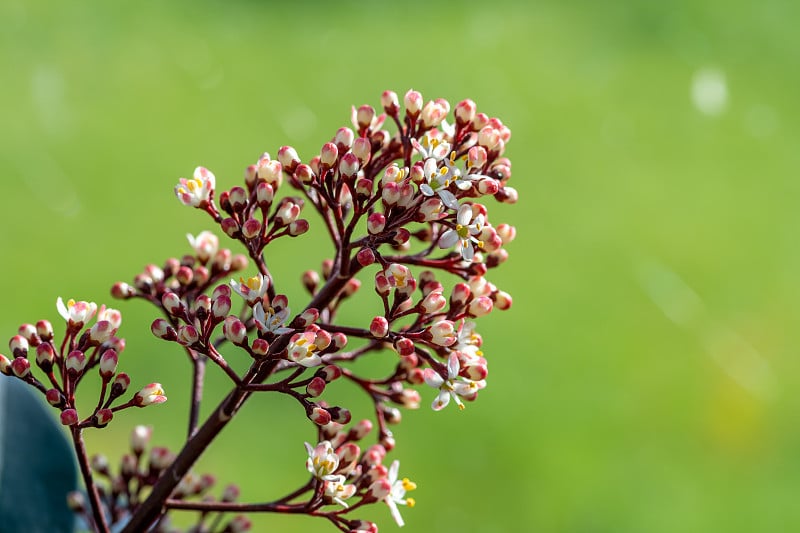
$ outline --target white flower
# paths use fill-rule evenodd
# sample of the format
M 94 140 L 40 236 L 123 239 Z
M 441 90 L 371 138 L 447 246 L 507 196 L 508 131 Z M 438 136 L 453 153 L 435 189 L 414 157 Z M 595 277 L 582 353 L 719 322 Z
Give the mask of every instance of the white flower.
M 451 399 L 458 405 L 459 409 L 464 409 L 464 405 L 460 397 L 473 397 L 477 392 L 485 387 L 485 380 L 475 381 L 469 380 L 463 377 L 459 376 L 460 364 L 458 357 L 455 352 L 449 356 L 447 368 L 448 372 L 446 380 L 441 375 L 431 368 L 424 369 L 424 381 L 430 386 L 439 389 L 439 393 L 432 404 L 432 409 L 436 411 L 444 409 L 449 403 Z
M 357 488 L 355 484 L 346 485 L 345 482 L 346 478 L 342 475 L 334 475 L 328 477 L 334 479 L 329 479 L 325 481 L 324 492 L 325 496 L 331 501 L 340 505 L 345 508 L 350 507 L 344 500 L 349 499 L 355 493 Z
M 419 140 L 412 138 L 411 140 L 412 146 L 418 151 L 422 158 L 424 160 L 432 158 L 439 162 L 446 157 L 450 152 L 451 146 L 449 143 L 432 137 L 427 133 Z
M 205 263 L 211 258 L 215 256 L 218 249 L 219 243 L 218 237 L 210 231 L 203 231 L 196 237 L 190 234 L 187 234 L 187 239 L 189 240 L 190 246 L 194 249 L 195 253 L 200 260 Z
M 230 284 L 234 291 L 244 298 L 251 305 L 265 295 L 270 285 L 270 279 L 262 274 L 258 274 L 247 279 L 241 278 L 239 282 L 231 279 Z
M 397 506 L 398 504 L 410 507 L 414 507 L 416 501 L 412 498 L 405 498 L 406 492 L 416 489 L 416 484 L 407 478 L 398 481 L 399 461 L 395 460 L 390 466 L 387 480 L 391 486 L 391 490 L 384 500 L 389 507 L 392 515 L 399 527 L 403 527 L 404 522 Z
M 277 311 L 271 306 L 265 309 L 260 301 L 253 308 L 253 316 L 255 320 L 257 328 L 262 332 L 271 332 L 278 335 L 293 331 L 293 329 L 288 327 L 283 326 L 290 313 L 290 309 L 286 307 Z
M 175 193 L 177 197 L 184 205 L 196 207 L 209 200 L 210 196 L 214 189 L 215 185 L 215 177 L 213 173 L 204 167 L 197 167 L 194 172 L 192 179 L 180 178 L 179 184 L 175 186 Z
M 449 172 L 445 166 L 439 169 L 435 158 L 427 158 L 423 166 L 423 170 L 425 179 L 425 183 L 420 184 L 419 187 L 423 195 L 431 197 L 435 194 L 438 195 L 444 205 L 452 209 L 458 209 L 458 204 L 455 195 L 447 189 L 450 183 L 448 176 Z
M 294 335 L 291 340 L 287 348 L 287 355 L 288 359 L 305 367 L 312 367 L 320 365 L 322 361 L 321 357 L 317 354 L 317 347 L 314 343 L 316 336 L 313 332 L 302 332 Z
M 458 244 L 459 251 L 465 261 L 470 261 L 474 258 L 475 252 L 473 245 L 474 242 L 480 249 L 484 244 L 474 236 L 480 234 L 485 224 L 483 215 L 480 214 L 473 218 L 473 213 L 472 206 L 468 204 L 464 204 L 458 210 L 455 228 L 449 229 L 443 233 L 439 240 L 438 245 L 442 248 L 448 248 L 454 245 Z
M 318 443 L 316 447 L 312 447 L 308 442 L 304 443 L 308 454 L 308 458 L 306 462 L 306 466 L 309 472 L 316 478 L 323 481 L 336 481 L 339 477 L 333 474 L 339 466 L 339 457 L 335 452 L 330 441 L 325 440 Z
M 97 310 L 97 306 L 94 302 L 76 301 L 72 299 L 68 300 L 65 306 L 62 297 L 57 297 L 57 309 L 60 315 L 72 326 L 81 326 L 90 320 L 95 314 Z

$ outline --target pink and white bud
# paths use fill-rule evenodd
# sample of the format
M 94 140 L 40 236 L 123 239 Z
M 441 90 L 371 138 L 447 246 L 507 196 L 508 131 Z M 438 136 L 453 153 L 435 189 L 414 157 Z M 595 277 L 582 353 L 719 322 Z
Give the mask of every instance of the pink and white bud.
M 415 353 L 415 346 L 413 341 L 405 337 L 400 337 L 395 340 L 394 344 L 394 348 L 401 357 L 405 357 L 410 356 Z
M 176 293 L 169 291 L 171 292 L 165 292 L 162 297 L 162 305 L 167 312 L 174 316 L 181 316 L 185 314 L 186 308 L 180 297 Z M 188 267 L 181 267 L 189 269 L 192 272 Z
M 387 296 L 391 291 L 392 286 L 390 282 L 388 277 L 382 273 L 378 273 L 375 277 L 375 289 L 378 294 L 383 297 Z
M 233 533 L 246 533 L 252 529 L 252 522 L 249 518 L 244 515 L 237 515 L 228 523 L 224 530 Z
M 309 383 L 306 388 L 306 392 L 312 397 L 319 397 L 324 391 L 327 384 L 325 380 L 321 377 L 317 376 L 312 379 Z
M 109 349 L 104 351 L 99 363 L 99 372 L 102 378 L 107 381 L 111 379 L 116 372 L 118 364 L 118 355 L 116 351 L 112 349 Z
M 420 302 L 420 306 L 426 313 L 431 314 L 439 312 L 447 305 L 447 301 L 441 291 L 432 291 L 426 295 L 424 299 Z
M 42 341 L 51 341 L 53 337 L 53 328 L 50 322 L 46 320 L 41 320 L 36 323 L 36 330 L 38 335 Z
M 230 311 L 232 303 L 230 297 L 224 295 L 218 297 L 214 299 L 211 307 L 211 315 L 217 320 L 221 319 L 227 316 Z
M 251 218 L 246 220 L 241 229 L 244 237 L 248 239 L 252 239 L 257 237 L 261 231 L 262 227 L 261 221 L 255 218 Z
M 198 342 L 200 337 L 198 330 L 194 326 L 190 325 L 184 325 L 178 328 L 177 335 L 177 341 L 181 344 L 185 346 L 191 346 Z
M 215 255 L 219 247 L 219 239 L 215 234 L 209 231 L 204 231 L 196 236 L 187 233 L 187 238 L 198 259 L 204 263 L 206 262 Z
M 382 93 L 381 100 L 381 104 L 385 112 L 390 116 L 395 116 L 399 109 L 399 104 L 398 95 L 393 91 L 387 90 Z
M 89 332 L 89 337 L 91 342 L 96 345 L 106 342 L 118 330 L 108 320 L 101 320 L 92 326 Z
M 257 173 L 259 179 L 271 185 L 275 190 L 282 184 L 282 166 L 280 162 L 276 160 L 269 160 L 266 153 L 267 157 L 265 160 L 264 156 L 259 160 Z
M 383 214 L 378 212 L 373 212 L 375 213 L 370 214 L 367 220 L 367 227 L 368 231 L 371 235 L 375 235 L 380 233 L 384 231 L 386 223 L 386 218 Z
M 247 329 L 244 323 L 239 320 L 236 316 L 228 316 L 223 323 L 223 334 L 229 341 L 238 346 L 246 344 L 247 334 Z
M 188 266 L 184 265 L 179 267 L 175 274 L 176 280 L 183 286 L 187 286 L 193 282 L 194 278 L 194 270 Z
M 418 220 L 422 222 L 429 222 L 439 220 L 447 215 L 446 210 L 442 202 L 438 197 L 426 199 L 419 207 L 419 215 Z
M 129 375 L 123 372 L 119 372 L 116 376 L 112 385 L 112 389 L 111 394 L 116 397 L 120 396 L 122 394 L 127 390 L 130 385 L 131 381 Z
M 292 173 L 301 161 L 295 149 L 290 146 L 282 146 L 278 152 L 278 160 L 286 171 Z
M 309 292 L 313 294 L 316 290 L 320 282 L 319 274 L 315 271 L 311 270 L 306 270 L 302 275 L 302 281 L 303 285 Z
M 10 363 L 10 367 L 11 373 L 22 380 L 30 374 L 30 362 L 26 358 L 22 357 L 15 357 Z M 8 361 L 8 359 L 4 357 L 5 360 Z M 0 364 L 4 364 L 1 361 Z
M 398 183 L 390 182 L 383 185 L 381 189 L 381 197 L 384 203 L 388 206 L 393 206 L 397 204 L 401 199 L 401 189 Z
M 347 424 L 351 421 L 352 417 L 351 412 L 347 408 L 341 407 L 329 407 L 328 410 L 331 416 L 332 422 L 337 423 L 343 425 Z
M 445 119 L 450 109 L 450 104 L 444 99 L 439 98 L 433 101 L 429 101 L 422 110 L 421 113 L 420 120 L 425 127 L 436 127 Z
M 40 343 L 36 348 L 36 360 L 37 364 L 45 373 L 49 373 L 55 360 L 55 351 L 52 345 L 48 342 Z
M 151 449 L 149 460 L 149 464 L 150 468 L 156 471 L 161 471 L 168 467 L 173 461 L 175 456 L 167 447 L 155 447 Z
M 409 230 L 401 227 L 395 233 L 392 240 L 395 245 L 400 246 L 405 245 L 410 239 L 411 235 Z
M 309 223 L 306 219 L 299 219 L 290 223 L 288 229 L 288 235 L 292 237 L 296 237 L 301 235 L 307 232 L 310 228 Z
M 448 320 L 441 320 L 434 323 L 425 330 L 430 342 L 439 346 L 452 346 L 457 340 L 457 335 L 455 331 L 455 327 L 453 322 Z
M 332 335 L 332 339 L 331 343 L 334 348 L 334 351 L 339 351 L 343 349 L 347 345 L 348 341 L 348 337 L 344 333 L 340 332 L 337 332 Z
M 488 314 L 492 311 L 493 305 L 492 299 L 486 296 L 482 296 L 474 299 L 469 305 L 468 312 L 471 316 L 476 317 L 484 316 Z
M 305 184 L 312 183 L 315 179 L 315 173 L 312 168 L 308 165 L 304 164 L 300 164 L 297 168 L 294 173 L 294 177 L 300 182 Z
M 148 445 L 151 439 L 153 430 L 151 426 L 138 425 L 134 427 L 131 433 L 130 440 L 130 445 L 132 450 L 137 456 L 142 454 Z
M 489 117 L 484 113 L 477 113 L 473 121 L 473 129 L 478 131 L 489 125 L 490 121 Z
M 512 305 L 512 297 L 507 293 L 503 291 L 498 291 L 493 294 L 494 305 L 501 310 L 505 310 L 509 309 Z
M 229 484 L 224 488 L 221 499 L 224 502 L 234 502 L 239 498 L 240 494 L 240 490 L 238 486 L 233 484 Z
M 353 152 L 348 152 L 341 157 L 339 167 L 339 171 L 341 175 L 347 177 L 351 177 L 355 175 L 360 168 L 360 164 L 359 159 Z
M 113 412 L 109 409 L 100 409 L 94 416 L 95 424 L 99 427 L 103 427 L 107 425 L 113 418 Z
M 336 144 L 330 143 L 325 143 L 322 147 L 320 154 L 320 165 L 325 168 L 331 168 L 335 165 L 338 158 L 339 150 Z
M 501 239 L 503 244 L 507 244 L 511 242 L 515 239 L 516 235 L 516 229 L 514 226 L 507 224 L 503 223 L 496 226 L 496 231 L 498 235 Z
M 60 419 L 62 424 L 68 426 L 72 425 L 77 424 L 79 420 L 77 411 L 74 409 L 66 409 L 60 413 Z
M 35 346 L 39 341 L 38 336 L 36 332 L 36 327 L 32 324 L 22 324 L 18 329 L 18 334 L 25 338 L 30 344 Z
M 300 213 L 300 206 L 291 201 L 285 200 L 279 208 L 276 214 L 276 222 L 282 225 L 288 225 L 297 219 Z
M 153 335 L 164 340 L 173 341 L 177 339 L 177 333 L 176 331 L 167 320 L 158 318 L 151 325 L 151 331 Z
M 370 501 L 377 501 L 384 500 L 390 494 L 392 487 L 391 483 L 385 478 L 380 478 L 370 485 L 364 499 Z
M 477 111 L 477 107 L 474 101 L 466 99 L 457 104 L 454 111 L 457 123 L 461 127 L 472 123 Z
M 248 203 L 249 197 L 248 193 L 243 187 L 235 186 L 228 191 L 228 200 L 230 201 L 233 211 L 240 212 L 245 209 Z
M 256 200 L 259 206 L 263 209 L 267 209 L 272 203 L 274 199 L 274 188 L 269 183 L 263 182 L 259 182 L 256 188 Z
M 332 259 L 324 259 L 321 266 L 321 271 L 324 279 L 327 280 L 329 279 L 332 273 L 334 263 Z
M 482 178 L 477 181 L 477 186 L 478 192 L 482 195 L 493 195 L 497 194 L 500 189 L 500 186 L 496 179 L 490 178 Z
M 28 340 L 24 337 L 20 335 L 15 335 L 10 339 L 9 344 L 9 348 L 12 353 L 14 357 L 27 357 L 29 348 L 29 344 Z
M 460 308 L 465 305 L 467 300 L 469 299 L 472 294 L 470 287 L 464 283 L 457 283 L 453 288 L 450 299 L 451 305 L 455 308 Z
M 347 297 L 351 296 L 359 290 L 361 285 L 361 281 L 355 278 L 351 278 L 346 282 L 344 287 L 342 291 L 342 296 Z
M 315 308 L 310 308 L 305 310 L 300 314 L 298 324 L 297 322 L 297 327 L 306 327 L 310 325 L 315 323 L 319 317 L 319 311 Z
M 331 422 L 331 415 L 326 409 L 319 406 L 315 406 L 308 412 L 308 417 L 311 421 L 320 426 L 323 426 Z
M 363 248 L 356 254 L 356 259 L 361 266 L 367 266 L 374 263 L 376 259 L 374 252 L 369 248 Z
M 372 319 L 370 325 L 369 330 L 372 336 L 376 338 L 383 338 L 387 336 L 389 331 L 389 324 L 387 319 L 383 316 L 377 316 Z
M 404 97 L 404 105 L 406 109 L 407 114 L 412 117 L 416 117 L 421 109 L 423 104 L 423 99 L 421 93 L 413 90 L 409 90 Z
M 251 349 L 253 353 L 256 357 L 262 357 L 266 355 L 269 351 L 270 346 L 269 342 L 264 339 L 258 338 L 253 341 Z
M 375 109 L 368 105 L 362 105 L 356 110 L 353 106 L 353 114 L 355 118 L 354 122 L 357 124 L 360 129 L 364 129 L 368 128 L 371 124 L 375 116 Z
M 356 139 L 354 143 L 352 148 L 352 152 L 358 159 L 361 166 L 362 166 L 368 163 L 371 157 L 371 141 L 367 138 L 361 137 Z
M 221 221 L 221 227 L 224 233 L 230 237 L 235 237 L 240 230 L 241 229 L 239 223 L 235 219 L 231 218 L 226 218 Z
M 159 383 L 151 383 L 143 388 L 134 395 L 133 402 L 135 406 L 142 407 L 148 406 L 150 405 L 163 403 L 167 401 L 162 385 Z
M 341 377 L 342 376 L 342 372 L 341 368 L 335 365 L 328 365 L 317 371 L 317 375 L 329 383 Z
M 68 355 L 66 359 L 65 364 L 67 371 L 75 375 L 82 373 L 87 363 L 87 360 L 84 353 L 79 350 L 72 350 Z
M 48 389 L 45 394 L 47 402 L 52 406 L 57 407 L 64 405 L 65 401 L 64 397 L 60 391 L 56 389 Z
M 209 202 L 215 186 L 215 178 L 214 174 L 204 167 L 197 167 L 194 172 L 192 179 L 179 178 L 179 184 L 175 186 L 174 192 L 181 203 L 188 206 L 197 207 Z

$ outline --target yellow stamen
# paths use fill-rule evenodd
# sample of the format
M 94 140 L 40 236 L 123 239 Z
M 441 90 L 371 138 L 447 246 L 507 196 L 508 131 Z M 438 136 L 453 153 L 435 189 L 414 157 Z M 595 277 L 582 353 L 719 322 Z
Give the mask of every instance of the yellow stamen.
M 406 504 L 409 508 L 413 508 L 416 504 L 415 499 L 413 498 L 407 498 L 406 500 Z
M 244 283 L 248 286 L 249 289 L 256 290 L 260 289 L 261 285 L 261 280 L 259 277 L 255 276 L 250 278 Z
M 417 487 L 416 483 L 415 483 L 408 478 L 403 478 L 402 480 L 402 484 L 403 488 L 407 491 L 415 490 Z

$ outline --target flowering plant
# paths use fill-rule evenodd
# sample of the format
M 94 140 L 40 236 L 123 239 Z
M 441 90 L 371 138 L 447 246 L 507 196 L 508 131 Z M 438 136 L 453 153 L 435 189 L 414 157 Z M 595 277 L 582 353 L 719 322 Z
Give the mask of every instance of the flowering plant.
M 192 386 L 187 438 L 178 452 L 149 445 L 153 429 L 141 425 L 133 429 L 130 450 L 115 473 L 104 456 L 88 457 L 83 443 L 86 430 L 105 427 L 123 410 L 163 403 L 168 399 L 160 383 L 150 383 L 131 395 L 132 378 L 117 369 L 126 342 L 118 336 L 121 312 L 89 302 L 57 299 L 57 309 L 67 326 L 61 339 L 47 320 L 22 325 L 10 342 L 10 357 L 0 355 L 0 372 L 39 389 L 70 431 L 86 491 L 70 493 L 70 503 L 92 531 L 170 530 L 167 514 L 183 510 L 201 511 L 192 531 L 246 531 L 251 525 L 244 513 L 270 512 L 305 514 L 325 518 L 342 531 L 377 531 L 376 524 L 352 517 L 362 505 L 385 502 L 398 525 L 404 525 L 398 506 L 413 506 L 414 482 L 400 476 L 399 462 L 385 459 L 396 444 L 389 426 L 400 421 L 399 407 L 417 408 L 422 398 L 415 386 L 432 386 L 432 408 L 439 411 L 454 402 L 460 410 L 485 387 L 488 369 L 473 319 L 511 307 L 511 297 L 486 279 L 486 273 L 508 259 L 504 246 L 516 236 L 512 225 L 491 223 L 487 208 L 477 200 L 490 196 L 502 202 L 515 203 L 518 193 L 508 185 L 512 164 L 503 154 L 511 132 L 500 120 L 478 112 L 470 99 L 455 105 L 453 123 L 447 121 L 451 105 L 442 98 L 425 103 L 419 91 L 405 93 L 403 114 L 396 94 L 388 90 L 382 94 L 382 115 L 367 105 L 352 109 L 353 128 L 343 127 L 305 164 L 291 146 L 281 147 L 275 160 L 266 153 L 245 170 L 244 184 L 218 193 L 214 173 L 199 166 L 190 179 L 181 179 L 173 190 L 181 203 L 207 213 L 224 236 L 239 243 L 246 253 L 235 256 L 211 231 L 188 236 L 193 253 L 145 268 L 131 283 L 117 282 L 110 291 L 115 298 L 146 300 L 163 314 L 150 325 L 154 336 L 180 346 L 190 360 Z M 306 444 L 309 481 L 274 502 L 238 503 L 238 488 L 229 484 L 217 498 L 213 493 L 214 477 L 191 472 L 194 463 L 252 395 L 272 392 L 292 397 L 315 426 L 314 439 Z M 301 237 L 312 225 L 300 214 L 311 208 L 332 243 L 332 255 L 319 269 L 301 273 L 310 300 L 290 303 L 270 270 L 265 249 L 276 239 Z M 374 418 L 352 422 L 349 409 L 325 402 L 325 389 L 336 380 L 354 384 L 372 400 Z M 229 378 L 231 389 L 203 422 L 198 415 L 208 361 Z M 362 285 L 359 276 L 370 281 L 375 292 L 366 325 L 340 323 L 339 310 Z M 362 375 L 352 363 L 371 354 L 395 359 L 391 373 L 373 379 Z M 78 411 L 75 393 L 97 367 L 101 391 L 93 409 Z M 236 372 L 219 350 L 225 344 L 235 347 L 228 355 L 249 360 L 247 371 Z M 457 282 L 449 284 L 441 275 L 451 275 Z

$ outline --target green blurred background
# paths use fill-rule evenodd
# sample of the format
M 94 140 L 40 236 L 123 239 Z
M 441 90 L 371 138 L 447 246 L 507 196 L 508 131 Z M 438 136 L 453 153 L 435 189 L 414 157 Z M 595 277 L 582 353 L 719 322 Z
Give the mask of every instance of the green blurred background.
M 115 280 L 130 280 L 144 264 L 189 251 L 184 234 L 208 228 L 208 219 L 176 202 L 171 187 L 199 164 L 214 170 L 220 188 L 240 183 L 243 167 L 288 142 L 306 159 L 348 121 L 350 104 L 379 104 L 380 91 L 418 89 L 428 98 L 474 99 L 482 112 L 501 117 L 514 131 L 508 149 L 521 202 L 516 206 L 490 206 L 491 219 L 518 227 L 510 258 L 490 279 L 515 297 L 513 310 L 479 321 L 491 370 L 489 388 L 463 412 L 408 412 L 396 432 L 401 469 L 419 484 L 416 509 L 403 509 L 409 529 L 418 531 L 703 532 L 787 531 L 800 529 L 800 432 L 798 428 L 800 255 L 798 244 L 800 36 L 795 29 L 800 9 L 789 1 L 563 2 L 368 3 L 170 2 L 55 2 L 4 0 L 0 5 L 0 223 L 1 294 L 0 331 L 9 338 L 21 322 L 56 317 L 56 296 L 109 302 L 108 289 Z M 222 482 L 239 481 L 245 501 L 272 499 L 305 479 L 303 441 L 313 437 L 295 404 L 279 397 L 254 400 L 202 460 L 198 472 L 213 471 Z M 189 380 L 182 352 L 149 336 L 150 309 L 138 302 L 116 303 L 124 312 L 122 369 L 134 375 L 134 386 L 161 380 L 171 399 L 166 405 L 119 415 L 108 429 L 87 435 L 90 450 L 121 454 L 133 423 L 153 423 L 156 443 L 177 446 L 183 434 Z M 295 240 L 274 252 L 284 293 L 299 295 L 297 273 L 308 252 Z M 318 518 L 256 517 L 257 531 L 332 531 Z M 387 509 L 378 506 L 365 516 L 378 521 L 382 531 L 396 531 Z M 212 370 L 209 397 L 222 395 L 226 382 Z M 423 389 L 426 407 L 434 392 Z

